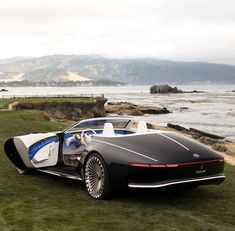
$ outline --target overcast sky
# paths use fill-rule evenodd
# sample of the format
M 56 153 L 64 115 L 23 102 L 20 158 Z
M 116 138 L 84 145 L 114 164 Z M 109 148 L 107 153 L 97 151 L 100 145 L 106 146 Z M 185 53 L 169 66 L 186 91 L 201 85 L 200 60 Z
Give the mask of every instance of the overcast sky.
M 163 59 L 194 61 L 205 61 L 222 63 L 235 64 L 235 0 L 17 0 L 0 0 L 0 59 L 15 56 L 40 56 L 54 54 L 98 54 L 110 57 L 152 57 Z

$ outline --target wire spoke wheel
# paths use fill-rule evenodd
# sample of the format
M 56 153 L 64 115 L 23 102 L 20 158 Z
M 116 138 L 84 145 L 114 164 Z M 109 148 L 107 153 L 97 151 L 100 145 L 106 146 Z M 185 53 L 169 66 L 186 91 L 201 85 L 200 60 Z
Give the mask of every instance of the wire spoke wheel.
M 94 198 L 99 199 L 99 198 L 103 198 L 106 192 L 107 178 L 104 164 L 100 157 L 97 155 L 91 155 L 88 159 L 85 166 L 85 182 L 88 193 Z

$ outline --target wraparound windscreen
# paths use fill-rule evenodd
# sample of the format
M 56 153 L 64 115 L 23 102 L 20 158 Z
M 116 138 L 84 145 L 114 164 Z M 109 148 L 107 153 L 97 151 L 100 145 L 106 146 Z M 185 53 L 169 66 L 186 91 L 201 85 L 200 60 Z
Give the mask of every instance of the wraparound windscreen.
M 94 129 L 103 129 L 105 123 L 112 123 L 115 130 L 116 129 L 122 129 L 126 128 L 130 121 L 130 119 L 98 119 L 96 120 L 88 120 L 83 122 L 79 122 L 69 129 L 69 131 L 78 130 L 82 130 L 87 128 Z

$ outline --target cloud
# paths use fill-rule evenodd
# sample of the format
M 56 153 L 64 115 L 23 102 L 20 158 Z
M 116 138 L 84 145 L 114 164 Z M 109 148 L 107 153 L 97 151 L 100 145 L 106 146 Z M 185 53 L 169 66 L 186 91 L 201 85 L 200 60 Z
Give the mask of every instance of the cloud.
M 231 0 L 179 0 L 175 1 L 169 0 L 88 0 L 84 1 L 78 0 L 23 0 L 19 1 L 11 0 L 0 0 L 0 29 L 1 33 L 0 40 L 0 58 L 20 55 L 25 56 L 39 56 L 57 53 L 72 54 L 84 54 L 95 53 L 113 57 L 154 57 L 158 58 L 190 61 L 194 60 L 235 64 L 235 47 L 234 43 L 235 37 L 235 2 Z

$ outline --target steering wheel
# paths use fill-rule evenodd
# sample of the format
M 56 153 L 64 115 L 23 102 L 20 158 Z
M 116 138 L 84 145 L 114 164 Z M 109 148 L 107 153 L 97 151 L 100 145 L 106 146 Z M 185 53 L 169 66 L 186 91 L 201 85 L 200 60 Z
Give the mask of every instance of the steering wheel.
M 89 131 L 90 131 L 94 134 L 92 135 L 97 135 L 97 133 L 92 129 L 88 128 L 84 130 L 83 130 L 81 134 L 81 143 L 85 145 L 86 147 L 91 140 L 91 136 L 88 134 L 85 133 Z

